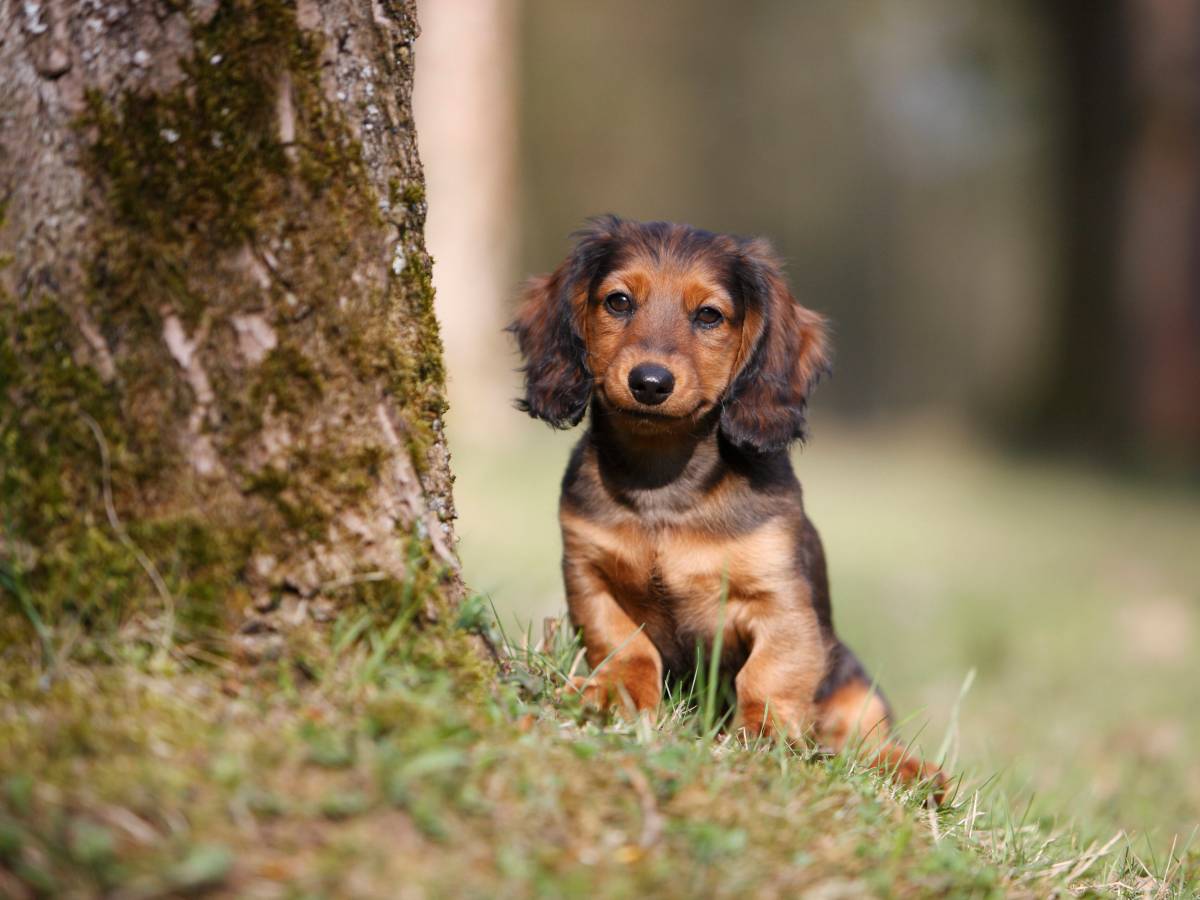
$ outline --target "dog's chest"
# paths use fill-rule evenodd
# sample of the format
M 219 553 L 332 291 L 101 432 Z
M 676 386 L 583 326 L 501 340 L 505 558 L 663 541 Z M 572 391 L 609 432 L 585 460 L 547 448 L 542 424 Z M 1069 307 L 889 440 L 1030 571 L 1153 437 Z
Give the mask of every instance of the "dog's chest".
M 688 609 L 695 607 L 706 608 L 721 601 L 742 602 L 760 599 L 786 589 L 792 578 L 794 556 L 790 531 L 777 522 L 768 522 L 751 532 L 733 537 L 715 535 L 682 527 L 632 527 L 644 558 L 634 569 L 630 589 L 635 592 L 644 591 L 649 599 L 681 605 Z
M 735 641 L 740 620 L 794 601 L 797 580 L 794 534 L 782 518 L 773 519 L 746 533 L 729 536 L 679 524 L 648 523 L 633 516 L 613 524 L 601 524 L 583 518 L 564 517 L 563 522 L 565 548 L 570 555 L 584 557 L 601 575 L 619 604 L 662 650 L 678 645 L 689 655 L 696 640 L 710 641 L 720 622 L 726 624 L 731 641 Z

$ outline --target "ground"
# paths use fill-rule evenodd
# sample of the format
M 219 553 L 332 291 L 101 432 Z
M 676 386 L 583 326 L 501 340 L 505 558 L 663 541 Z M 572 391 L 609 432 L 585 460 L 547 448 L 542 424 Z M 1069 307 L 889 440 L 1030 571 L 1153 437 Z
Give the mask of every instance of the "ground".
M 496 626 L 485 594 L 471 598 L 457 621 L 417 624 L 418 590 L 391 617 L 344 612 L 324 632 L 277 662 L 248 667 L 220 654 L 199 659 L 139 640 L 139 623 L 105 638 L 88 637 L 63 620 L 4 649 L 0 668 L 0 896 L 135 897 L 206 893 L 234 897 L 407 896 L 894 896 L 1191 896 L 1197 888 L 1195 850 L 1185 845 L 1197 795 L 1192 759 L 1196 678 L 1190 679 L 1198 505 L 1194 496 L 1034 462 L 1015 462 L 963 445 L 900 433 L 830 435 L 800 456 L 811 508 L 830 548 L 839 623 L 881 676 L 917 742 L 964 774 L 950 806 L 932 813 L 917 794 L 897 792 L 847 756 L 822 758 L 801 747 L 747 746 L 726 735 L 707 683 L 680 686 L 655 723 L 602 718 L 582 709 L 564 685 L 580 655 L 568 628 L 512 630 L 514 603 L 557 605 L 552 507 L 560 438 L 535 429 L 475 454 L 463 440 L 456 444 L 467 575 L 507 607 Z M 509 650 L 499 677 L 469 655 L 467 634 L 489 628 Z M 971 669 L 975 678 L 956 713 L 955 700 Z

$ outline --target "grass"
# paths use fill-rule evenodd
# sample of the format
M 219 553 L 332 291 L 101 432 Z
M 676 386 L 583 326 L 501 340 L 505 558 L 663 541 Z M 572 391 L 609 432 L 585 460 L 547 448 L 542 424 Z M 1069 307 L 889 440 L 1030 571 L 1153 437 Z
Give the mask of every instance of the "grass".
M 994 785 L 962 784 L 953 805 L 935 814 L 923 806 L 921 792 L 900 791 L 864 767 L 852 753 L 824 758 L 808 748 L 741 740 L 723 731 L 721 691 L 701 665 L 693 682 L 672 684 L 657 720 L 610 718 L 582 707 L 568 682 L 582 660 L 577 636 L 566 626 L 499 638 L 507 649 L 500 684 L 483 688 L 444 665 L 431 665 L 426 637 L 402 614 L 389 623 L 342 616 L 307 658 L 247 668 L 160 656 L 144 641 L 56 645 L 53 669 L 46 670 L 36 638 L 7 646 L 0 669 L 0 896 L 141 897 L 203 893 L 236 897 L 393 896 L 398 884 L 413 896 L 671 896 L 781 895 L 813 890 L 832 896 L 1043 896 L 1068 889 L 1137 896 L 1148 888 L 1172 897 L 1196 886 L 1181 853 L 1142 865 L 1124 840 L 1089 847 L 1070 829 L 1049 829 L 1008 807 Z M 477 596 L 465 607 L 459 625 L 504 631 Z
M 1076 576 L 1094 610 L 1069 633 L 1036 634 L 1059 620 L 1048 590 L 1035 626 L 970 612 L 997 629 L 1003 653 L 981 654 L 965 623 L 944 620 L 966 584 L 987 600 L 1098 555 L 1091 543 L 1109 538 L 1103 514 L 1115 505 L 1138 521 L 1123 551 L 1144 563 L 1185 544 L 1193 500 L 1036 466 L 1012 468 L 964 451 L 928 466 L 951 485 L 940 494 L 920 487 L 912 454 L 897 439 L 884 454 L 856 441 L 840 445 L 837 465 L 806 479 L 814 509 L 831 477 L 851 478 L 857 495 L 816 513 L 832 551 L 842 627 L 874 663 L 901 710 L 918 709 L 904 730 L 932 755 L 940 748 L 963 765 L 952 803 L 936 813 L 865 768 L 852 752 L 826 758 L 808 748 L 739 740 L 725 731 L 727 690 L 700 664 L 694 681 L 672 684 L 656 720 L 611 718 L 583 708 L 568 682 L 582 667 L 577 637 L 565 626 L 514 628 L 512 612 L 476 596 L 433 637 L 402 610 L 385 621 L 347 614 L 279 660 L 248 668 L 223 657 L 161 652 L 153 622 L 106 639 L 84 635 L 68 621 L 28 620 L 21 599 L 19 573 L 6 570 L 0 633 L 10 636 L 0 658 L 0 896 L 123 897 L 198 895 L 239 897 L 540 896 L 953 896 L 1194 896 L 1200 888 L 1196 844 L 1145 839 L 1124 780 L 1139 758 L 1111 737 L 1109 722 L 1144 723 L 1147 711 L 1134 706 L 1172 678 L 1170 660 L 1138 663 L 1147 683 L 1129 681 L 1130 662 L 1108 644 L 1090 648 L 1113 597 L 1095 588 L 1108 570 Z M 1089 724 L 1077 741 L 1104 745 L 1058 762 L 1058 769 L 1089 785 L 1105 758 L 1117 773 L 1111 807 L 1038 782 L 1032 799 L 1021 781 L 1052 766 L 1061 735 L 1037 733 L 1043 721 L 1067 715 Z M 506 650 L 498 684 L 447 651 L 471 629 L 491 629 Z M 1157 763 L 1159 828 L 1186 805 L 1188 760 L 1182 751 Z M 939 567 L 919 587 L 888 594 L 909 607 L 885 615 L 860 608 L 875 578 L 904 580 L 925 566 Z M 1064 477 L 1082 507 L 1047 523 L 1047 508 L 1024 506 L 1048 491 L 1061 504 Z M 923 530 L 942 515 L 977 506 L 976 529 L 943 524 L 944 549 Z M 1186 727 L 1190 685 L 1180 683 L 1159 707 Z M 460 501 L 470 524 L 474 468 L 459 446 Z M 1105 656 L 1124 690 L 1088 700 Z M 1032 513 L 1031 534 L 992 544 L 1011 522 L 1010 508 Z M 1190 555 L 1153 569 L 1165 589 L 1189 574 Z M 554 480 L 546 460 L 525 450 L 531 486 Z M 1058 551 L 1025 556 L 1066 525 Z M 997 766 L 1009 747 L 1023 748 L 1026 757 Z M 500 551 L 511 522 L 494 521 Z M 979 542 L 1003 558 L 992 570 Z M 853 507 L 871 503 L 870 528 Z M 468 571 L 481 563 L 466 543 Z

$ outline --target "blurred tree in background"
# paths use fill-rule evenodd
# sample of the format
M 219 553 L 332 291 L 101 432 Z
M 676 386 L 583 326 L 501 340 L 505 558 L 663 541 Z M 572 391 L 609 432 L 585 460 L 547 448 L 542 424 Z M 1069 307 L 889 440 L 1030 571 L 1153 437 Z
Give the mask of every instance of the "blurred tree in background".
M 1046 6 L 1044 16 L 1054 40 L 1056 85 L 1062 117 L 1057 145 L 1060 280 L 1050 300 L 1054 311 L 1047 371 L 1032 421 L 1046 432 L 1075 444 L 1089 442 L 1194 466 L 1200 458 L 1200 125 L 1200 6 L 1187 0 L 1114 4 L 1064 3 Z

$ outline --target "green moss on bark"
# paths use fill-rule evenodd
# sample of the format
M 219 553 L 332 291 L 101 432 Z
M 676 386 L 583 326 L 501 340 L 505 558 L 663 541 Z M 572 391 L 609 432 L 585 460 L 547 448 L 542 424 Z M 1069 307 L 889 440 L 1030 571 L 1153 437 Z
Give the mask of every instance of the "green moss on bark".
M 10 411 L 0 425 L 0 506 L 4 511 L 0 566 L 22 582 L 43 618 L 53 621 L 67 614 L 89 625 L 114 624 L 152 592 L 148 573 L 122 538 L 120 530 L 153 561 L 165 580 L 183 626 L 215 625 L 220 621 L 224 591 L 232 582 L 250 536 L 240 528 L 215 528 L 191 515 L 174 515 L 123 522 L 114 507 L 115 526 L 106 507 L 105 495 L 128 494 L 152 465 L 157 454 L 146 451 L 138 434 L 129 428 L 116 391 L 102 382 L 93 368 L 76 362 L 64 337 L 72 330 L 64 312 L 47 300 L 19 313 L 10 303 L 2 305 L 4 341 L 0 342 L 0 390 Z
M 405 291 L 412 305 L 414 345 L 408 352 L 394 355 L 391 360 L 392 390 L 411 412 L 410 418 L 416 425 L 408 429 L 408 448 L 419 471 L 424 472 L 429 460 L 429 452 L 438 435 L 428 425 L 440 419 L 445 410 L 443 351 L 434 310 L 435 293 L 432 282 L 432 262 L 424 253 L 413 252 L 409 256 L 402 277 Z
M 264 212 L 278 198 L 282 183 L 291 173 L 288 153 L 291 148 L 301 163 L 295 167 L 307 189 L 319 193 L 337 181 L 338 172 L 358 165 L 358 150 L 320 101 L 318 79 L 319 49 L 317 39 L 298 28 L 292 7 L 277 0 L 249 3 L 223 4 L 208 24 L 193 26 L 195 54 L 181 62 L 184 81 L 171 92 L 151 97 L 127 94 L 114 109 L 92 92 L 84 124 L 97 128 L 91 156 L 93 168 L 104 175 L 113 223 L 129 231 L 153 236 L 160 250 L 167 246 L 182 251 L 201 246 L 211 250 L 229 249 L 257 237 Z M 297 142 L 287 148 L 277 132 L 281 77 L 294 77 Z

